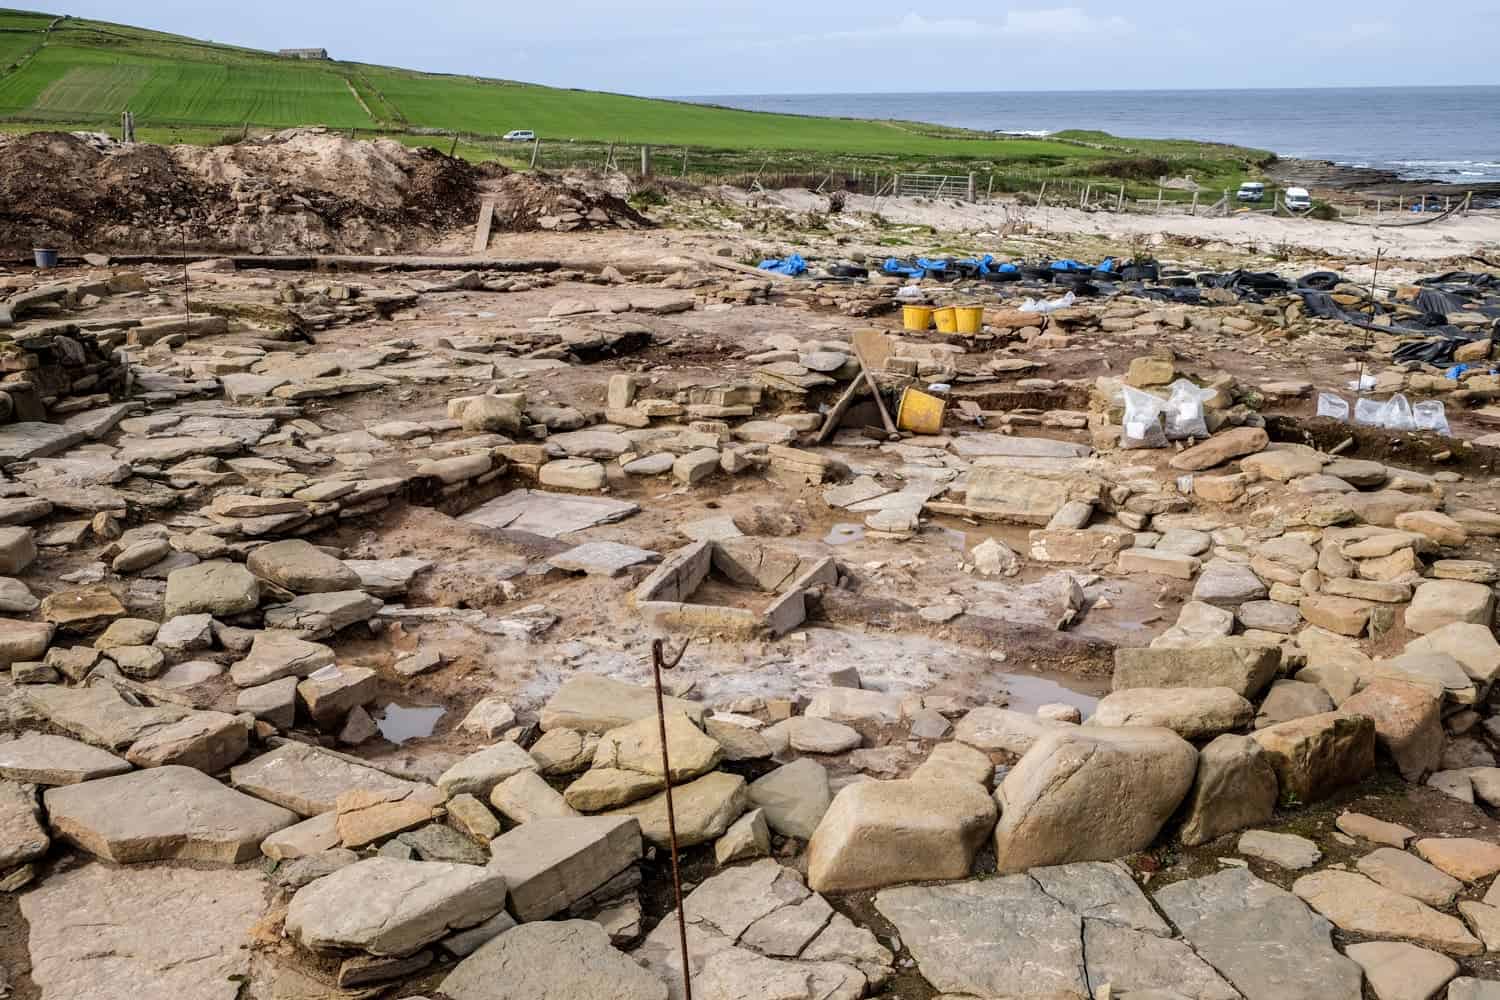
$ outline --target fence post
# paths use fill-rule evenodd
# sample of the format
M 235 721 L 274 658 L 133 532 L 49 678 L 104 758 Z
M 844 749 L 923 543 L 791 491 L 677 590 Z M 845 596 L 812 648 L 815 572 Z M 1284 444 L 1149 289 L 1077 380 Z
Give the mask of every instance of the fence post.
M 971 202 L 975 202 L 975 173 L 969 172 L 967 179 L 967 201 Z
M 608 145 L 604 170 L 607 171 L 611 168 L 613 161 L 613 155 L 614 143 L 612 142 Z
M 1192 199 L 1192 203 L 1190 213 L 1192 216 L 1196 216 L 1199 202 L 1199 191 L 1194 190 Z
M 898 173 L 893 174 L 892 191 L 892 197 L 900 197 L 900 174 Z
M 682 159 L 681 176 L 685 177 L 688 171 L 689 153 L 688 147 L 684 146 L 682 152 Z
M 651 148 L 648 144 L 641 147 L 641 177 L 644 178 L 651 176 Z
M 1160 215 L 1163 205 L 1163 196 L 1164 194 L 1162 186 L 1159 185 L 1158 190 L 1158 196 L 1156 206 L 1156 213 Z
M 533 150 L 531 155 L 529 169 L 535 169 L 538 161 L 540 146 L 540 140 L 538 136 L 533 143 Z
M 993 191 L 994 175 L 992 172 L 988 178 L 986 202 L 991 202 L 993 197 Z

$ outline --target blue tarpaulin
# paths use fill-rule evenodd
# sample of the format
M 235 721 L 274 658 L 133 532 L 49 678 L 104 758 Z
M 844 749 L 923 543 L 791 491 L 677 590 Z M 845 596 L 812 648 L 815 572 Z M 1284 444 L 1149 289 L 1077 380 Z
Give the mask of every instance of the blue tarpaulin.
M 883 273 L 890 275 L 898 275 L 912 277 L 919 276 L 923 273 L 921 269 L 904 264 L 900 259 L 892 257 L 886 259 L 882 266 Z
M 1093 267 L 1071 259 L 1053 261 L 1049 266 L 1051 270 L 1067 272 L 1076 271 L 1082 271 L 1091 272 Z
M 770 259 L 762 261 L 758 266 L 759 269 L 795 277 L 803 274 L 808 270 L 803 258 L 797 254 L 793 254 L 783 259 Z

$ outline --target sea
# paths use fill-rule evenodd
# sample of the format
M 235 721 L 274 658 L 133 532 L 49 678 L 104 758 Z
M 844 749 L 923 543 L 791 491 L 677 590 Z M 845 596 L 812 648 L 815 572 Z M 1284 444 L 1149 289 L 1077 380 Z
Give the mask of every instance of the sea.
M 1437 181 L 1456 185 L 1500 182 L 1500 86 L 1461 87 L 923 93 L 792 94 L 689 97 L 684 100 L 752 110 L 822 116 L 910 120 L 978 130 L 1041 135 L 1067 129 L 1101 130 L 1121 137 L 1202 139 L 1270 150 L 1282 156 L 1333 161 L 1342 165 L 1388 169 L 1404 179 Z

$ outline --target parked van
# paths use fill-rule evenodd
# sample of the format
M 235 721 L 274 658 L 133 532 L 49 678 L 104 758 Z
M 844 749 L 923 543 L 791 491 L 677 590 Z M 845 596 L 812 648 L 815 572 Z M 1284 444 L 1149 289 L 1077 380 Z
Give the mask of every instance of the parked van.
M 1313 206 L 1312 198 L 1307 189 L 1297 187 L 1287 188 L 1284 194 L 1284 203 L 1289 210 L 1296 211 L 1309 211 Z
M 1265 191 L 1265 184 L 1258 182 L 1245 182 L 1239 187 L 1236 197 L 1240 202 L 1259 202 L 1263 200 Z
M 529 129 L 519 129 L 507 132 L 503 137 L 503 141 L 512 142 L 531 142 L 536 139 L 536 135 L 534 131 Z

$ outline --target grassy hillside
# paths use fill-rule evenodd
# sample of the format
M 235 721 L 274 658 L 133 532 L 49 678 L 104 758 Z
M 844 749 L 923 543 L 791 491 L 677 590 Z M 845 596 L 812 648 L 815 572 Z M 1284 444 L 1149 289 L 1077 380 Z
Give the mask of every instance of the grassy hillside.
M 1048 173 L 1142 180 L 1108 165 L 1149 156 L 1158 162 L 1136 166 L 1137 172 L 1175 160 L 1213 187 L 1235 183 L 1263 152 L 1191 143 L 1140 143 L 1092 133 L 1047 140 L 1009 138 L 915 123 L 821 118 L 759 113 L 462 76 L 440 75 L 339 61 L 304 61 L 127 26 L 31 12 L 0 10 L 0 129 L 116 127 L 123 110 L 134 112 L 140 138 L 158 141 L 213 142 L 241 129 L 317 125 L 411 138 L 432 129 L 465 134 L 461 153 L 477 158 L 520 156 L 522 151 L 497 144 L 493 138 L 513 128 L 532 128 L 544 138 L 578 144 L 565 152 L 581 162 L 604 161 L 609 143 L 684 146 L 727 154 L 697 156 L 693 168 L 722 173 L 774 162 L 780 170 L 818 172 L 836 158 L 843 169 L 964 172 L 1026 169 Z M 549 156 L 564 156 L 563 148 L 553 144 Z

